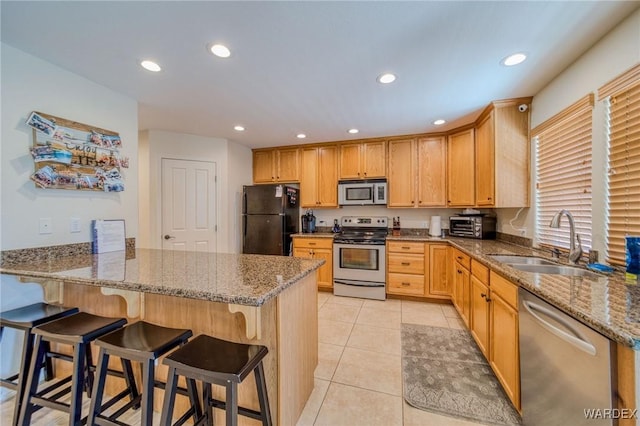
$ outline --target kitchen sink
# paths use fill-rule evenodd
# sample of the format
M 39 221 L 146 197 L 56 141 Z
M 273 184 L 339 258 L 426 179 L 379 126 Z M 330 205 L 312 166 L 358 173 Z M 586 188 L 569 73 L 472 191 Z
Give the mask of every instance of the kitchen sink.
M 528 256 L 506 255 L 488 255 L 493 259 L 499 262 L 510 264 L 537 265 L 555 265 L 555 263 L 539 257 Z
M 527 272 L 546 274 L 552 274 L 568 276 L 577 276 L 598 278 L 598 275 L 583 269 L 575 267 L 552 264 L 509 264 L 512 268 Z

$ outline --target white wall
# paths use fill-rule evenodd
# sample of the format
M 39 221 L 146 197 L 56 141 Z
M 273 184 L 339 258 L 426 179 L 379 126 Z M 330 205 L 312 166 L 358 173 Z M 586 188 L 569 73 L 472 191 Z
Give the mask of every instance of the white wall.
M 607 148 L 603 104 L 597 100 L 597 89 L 640 62 L 640 10 L 637 10 L 597 43 L 542 90 L 534 96 L 531 109 L 532 129 L 589 93 L 596 94 L 596 103 L 593 115 L 593 176 L 592 180 L 593 212 L 593 248 L 601 253 L 601 260 L 605 250 L 605 214 L 606 196 L 605 192 Z M 526 236 L 532 238 L 534 234 L 535 218 L 535 208 L 525 209 L 516 223 L 526 227 Z M 510 218 L 515 217 L 516 209 L 499 210 L 499 221 L 504 225 Z M 535 164 L 532 164 L 532 180 L 531 193 L 533 198 L 535 192 Z M 521 233 L 503 226 L 501 231 L 517 235 Z M 535 147 L 532 145 L 532 159 L 535 159 Z
M 237 201 L 237 193 L 242 191 L 242 184 L 250 182 L 252 174 L 250 149 L 221 138 L 214 138 L 156 130 L 140 131 L 140 191 L 145 194 L 140 196 L 140 225 L 141 229 L 138 247 L 161 248 L 161 163 L 163 158 L 216 162 L 217 183 L 216 188 L 216 214 L 218 230 L 216 252 L 238 252 L 239 215 L 236 214 Z
M 98 218 L 109 219 L 122 218 L 126 220 L 127 237 L 136 237 L 138 232 L 138 183 L 137 160 L 138 138 L 136 101 L 5 44 L 1 44 L 1 83 L 2 90 L 1 109 L 1 192 L 0 201 L 1 229 L 0 248 L 4 250 L 84 242 L 90 241 L 90 220 Z M 126 190 L 120 193 L 111 193 L 37 188 L 29 178 L 34 171 L 34 164 L 29 150 L 32 145 L 32 129 L 23 123 L 33 110 L 119 132 L 123 142 L 122 155 L 130 157 L 130 168 L 122 171 Z M 53 234 L 39 235 L 39 218 L 52 218 Z M 80 218 L 82 233 L 69 233 L 70 217 Z

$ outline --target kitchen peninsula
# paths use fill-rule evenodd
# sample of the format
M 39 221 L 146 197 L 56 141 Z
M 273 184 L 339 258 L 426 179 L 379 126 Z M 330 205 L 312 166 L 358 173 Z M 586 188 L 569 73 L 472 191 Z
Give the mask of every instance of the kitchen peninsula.
M 38 282 L 44 287 L 46 302 L 75 306 L 89 313 L 114 317 L 126 317 L 131 322 L 142 320 L 166 326 L 191 328 L 195 335 L 206 334 L 238 342 L 264 345 L 270 350 L 264 364 L 273 419 L 279 425 L 295 424 L 314 386 L 313 373 L 318 360 L 316 271 L 325 261 L 289 257 L 142 249 L 99 254 L 81 253 L 51 256 L 34 249 L 32 258 L 28 249 L 3 253 L 0 273 L 15 275 L 25 282 Z M 252 376 L 240 386 L 240 403 L 251 408 L 259 408 Z M 166 369 L 158 368 L 158 378 L 166 377 Z M 156 403 L 162 400 L 156 395 Z

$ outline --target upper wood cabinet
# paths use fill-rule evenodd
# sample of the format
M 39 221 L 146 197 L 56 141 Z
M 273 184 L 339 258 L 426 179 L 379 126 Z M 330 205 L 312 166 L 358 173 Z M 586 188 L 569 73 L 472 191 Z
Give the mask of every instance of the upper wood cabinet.
M 300 152 L 299 148 L 282 148 L 276 149 L 257 150 L 253 151 L 253 177 L 254 183 L 291 182 L 296 182 L 300 179 L 299 174 Z
M 389 196 L 388 207 L 446 207 L 446 138 L 442 136 L 416 138 L 393 140 L 389 141 L 388 160 L 388 180 Z
M 447 174 L 448 188 L 447 197 L 449 206 L 456 207 L 475 206 L 475 159 L 474 136 L 474 129 L 472 128 L 449 135 L 447 147 Z
M 324 207 L 338 207 L 337 193 L 338 175 L 338 149 L 337 145 L 328 145 L 324 146 L 317 146 L 302 149 L 302 170 L 300 178 L 300 193 L 301 207 L 305 208 Z
M 372 141 L 370 142 L 364 142 L 344 143 L 340 144 L 340 156 L 339 179 L 357 179 L 382 178 L 386 176 L 386 141 Z
M 476 205 L 483 207 L 529 207 L 529 174 L 530 166 L 529 109 L 525 112 L 519 112 L 518 105 L 530 103 L 531 98 L 493 102 L 481 115 L 476 126 L 475 148 L 476 152 L 475 164 L 476 182 Z

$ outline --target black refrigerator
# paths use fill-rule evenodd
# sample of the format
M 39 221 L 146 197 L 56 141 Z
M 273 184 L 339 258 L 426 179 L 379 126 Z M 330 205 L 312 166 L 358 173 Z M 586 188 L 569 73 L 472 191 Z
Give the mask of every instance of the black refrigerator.
M 242 217 L 243 253 L 250 254 L 281 255 L 291 255 L 292 234 L 298 233 L 299 215 L 299 188 L 282 185 L 256 185 L 243 187 L 242 210 Z

